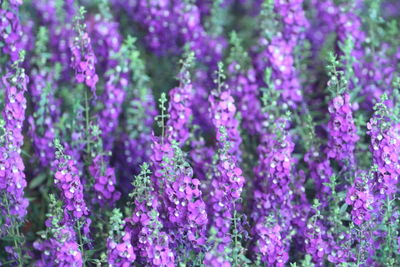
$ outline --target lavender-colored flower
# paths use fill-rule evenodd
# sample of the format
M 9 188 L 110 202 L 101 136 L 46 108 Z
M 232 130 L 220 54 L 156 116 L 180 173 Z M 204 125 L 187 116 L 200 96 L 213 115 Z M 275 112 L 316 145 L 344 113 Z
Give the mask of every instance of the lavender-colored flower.
M 322 47 L 328 35 L 336 30 L 336 19 L 338 15 L 339 10 L 332 0 L 311 0 L 311 6 L 315 11 L 314 15 L 312 20 L 310 20 L 311 25 L 306 34 L 308 39 L 312 42 L 312 48 L 314 56 L 316 56 Z
M 269 266 L 275 266 L 280 267 L 284 267 L 289 258 L 288 254 L 282 241 L 281 233 L 282 229 L 278 224 L 273 224 L 265 220 L 261 220 L 255 225 L 254 229 L 256 237 L 255 253 L 261 257 L 261 261 L 265 264 Z
M 166 137 L 171 144 L 173 139 L 182 146 L 184 145 L 189 137 L 189 125 L 192 115 L 192 108 L 193 88 L 192 84 L 190 80 L 190 76 L 189 69 L 191 65 L 194 58 L 194 53 L 188 53 L 187 58 L 182 61 L 182 67 L 178 76 L 180 83 L 179 87 L 174 88 L 169 92 L 170 100 L 168 110 L 169 118 L 166 125 Z
M 23 34 L 22 27 L 18 15 L 18 8 L 22 3 L 17 2 L 13 0 L 13 3 L 10 2 L 9 6 L 6 10 L 0 7 L 0 42 L 3 43 L 1 51 L 6 54 L 10 56 L 11 62 L 18 60 L 19 55 L 23 48 L 23 41 L 22 43 Z
M 46 231 L 42 232 L 42 237 L 47 239 L 33 242 L 33 247 L 41 252 L 40 259 L 36 261 L 35 266 L 44 267 L 56 265 L 66 267 L 68 266 L 79 267 L 83 266 L 83 259 L 81 251 L 77 242 L 77 237 L 74 228 L 69 224 L 68 220 L 65 220 L 60 202 L 56 200 L 54 195 L 50 194 L 49 196 L 50 202 L 48 217 L 45 223 L 46 227 Z
M 191 151 L 189 152 L 192 163 L 193 169 L 196 176 L 200 181 L 206 181 L 207 173 L 211 167 L 212 163 L 212 158 L 214 154 L 214 148 L 206 146 L 205 140 L 200 135 L 199 137 L 195 136 L 191 141 Z M 204 184 L 202 184 L 202 190 L 205 189 Z
M 164 157 L 160 167 L 162 168 L 160 171 L 163 175 L 157 179 L 163 179 L 162 191 L 165 193 L 161 196 L 164 205 L 164 209 L 167 219 L 164 225 L 174 232 L 176 241 L 188 245 L 187 240 L 191 243 L 194 248 L 204 245 L 206 240 L 205 233 L 208 220 L 205 206 L 200 189 L 200 180 L 193 178 L 193 171 L 191 167 L 184 158 L 184 154 L 179 147 L 179 144 L 173 141 L 172 146 L 168 144 L 172 149 L 173 153 L 172 158 Z
M 355 262 L 355 256 L 352 252 L 350 247 L 352 242 L 350 234 L 345 232 L 338 233 L 338 234 L 335 240 L 331 236 L 329 239 L 329 248 L 330 248 L 328 257 L 327 258 L 329 262 L 336 264 L 340 264 L 346 262 Z
M 134 89 L 127 92 L 124 108 L 125 111 L 123 124 L 125 131 L 121 135 L 120 140 L 122 147 L 122 153 L 117 156 L 123 164 L 122 169 L 131 175 L 132 171 L 138 173 L 140 164 L 149 160 L 151 155 L 152 131 L 154 120 L 157 114 L 155 103 L 149 84 L 150 79 L 146 72 L 144 61 L 140 58 L 140 54 L 134 43 L 135 39 L 129 36 L 125 44 L 130 55 L 130 63 L 129 67 L 132 71 L 132 77 Z
M 85 83 L 91 90 L 94 96 L 96 94 L 96 84 L 98 80 L 98 76 L 96 73 L 95 65 L 97 60 L 92 47 L 91 40 L 86 30 L 86 25 L 82 23 L 85 10 L 81 7 L 80 15 L 75 18 L 75 36 L 71 40 L 69 44 L 72 56 L 71 57 L 71 66 L 75 71 L 75 78 L 78 83 Z
M 73 35 L 72 23 L 75 15 L 75 9 L 74 0 L 67 0 L 63 1 L 57 0 L 37 0 L 31 3 L 37 10 L 38 17 L 41 18 L 42 25 L 45 25 L 49 32 L 50 49 L 53 53 L 51 55 L 52 62 L 56 62 L 61 63 L 63 78 L 69 78 L 70 65 L 71 59 L 71 52 L 69 46 L 70 40 Z
M 250 59 L 248 54 L 241 45 L 241 40 L 237 37 L 236 33 L 232 33 L 231 38 L 231 44 L 232 46 L 230 54 L 228 70 L 228 78 L 227 83 L 232 92 L 232 94 L 236 101 L 238 110 L 242 116 L 241 125 L 251 134 L 257 134 L 261 132 L 262 126 L 261 124 L 262 120 L 261 104 L 258 95 L 258 85 L 256 81 L 256 75 L 255 70 L 248 66 L 250 63 Z
M 213 255 L 213 252 L 207 252 L 205 255 L 204 261 L 203 262 L 204 266 L 210 266 L 217 267 L 215 266 L 224 267 L 230 267 L 232 266 L 230 262 L 222 256 L 214 253 Z
M 114 209 L 112 215 L 110 219 L 110 229 L 109 236 L 107 240 L 107 253 L 108 263 L 110 266 L 121 267 L 127 267 L 131 266 L 134 262 L 136 258 L 131 241 L 132 237 L 130 231 L 124 231 L 126 221 L 122 220 L 122 214 L 118 209 Z
M 294 50 L 297 40 L 304 38 L 299 35 L 300 29 L 307 25 L 306 20 L 302 18 L 301 11 L 299 16 L 292 16 L 282 17 L 288 22 L 292 22 L 291 25 L 283 22 L 283 32 L 277 31 L 279 21 L 276 17 L 270 2 L 263 4 L 263 13 L 261 25 L 270 29 L 268 31 L 262 29 L 263 34 L 260 38 L 259 42 L 260 46 L 259 51 L 253 60 L 254 65 L 258 75 L 259 84 L 263 85 L 264 72 L 267 67 L 272 68 L 272 77 L 275 88 L 281 92 L 281 98 L 283 103 L 294 108 L 302 101 L 303 97 L 301 89 L 301 85 L 295 65 Z M 292 5 L 299 7 L 296 1 L 282 1 L 276 1 L 275 6 L 283 15 L 288 11 L 291 15 L 295 10 L 288 9 Z M 297 22 L 295 18 L 300 18 Z
M 4 122 L 0 123 L 4 135 L 0 137 L 0 190 L 2 197 L 0 204 L 1 210 L 7 219 L 6 226 L 9 222 L 11 216 L 15 216 L 22 220 L 25 216 L 29 202 L 24 196 L 24 189 L 27 184 L 24 172 L 25 167 L 21 155 L 21 150 L 24 140 L 22 130 L 25 117 L 26 101 L 24 94 L 26 92 L 29 79 L 24 70 L 20 65 L 24 58 L 23 55 L 21 59 L 13 63 L 12 69 L 2 78 L 5 92 L 5 101 L 3 113 Z M 9 214 L 4 214 L 7 213 L 7 205 L 9 208 Z
M 175 258 L 174 254 L 170 249 L 171 240 L 168 234 L 162 231 L 162 225 L 160 215 L 158 211 L 160 204 L 157 198 L 149 176 L 150 172 L 147 164 L 145 162 L 142 166 L 141 172 L 136 178 L 134 185 L 135 187 L 131 195 L 134 197 L 134 209 L 131 217 L 127 219 L 127 227 L 124 231 L 131 231 L 132 243 L 135 244 L 134 249 L 139 264 L 155 266 L 165 266 L 170 267 L 174 266 Z
M 61 267 L 65 267 L 69 266 L 74 267 L 79 267 L 83 266 L 83 261 L 82 254 L 79 248 L 78 244 L 76 240 L 76 236 L 75 232 L 73 228 L 68 226 L 64 226 L 59 228 L 58 228 L 54 235 L 54 237 L 44 241 L 40 242 L 35 242 L 33 245 L 35 249 L 42 252 L 42 258 L 36 262 L 35 266 L 42 267 L 52 266 L 54 264 Z
M 114 133 L 118 126 L 119 120 L 120 115 L 122 111 L 122 106 L 125 99 L 126 93 L 125 89 L 128 85 L 127 74 L 123 72 L 118 65 L 115 72 L 105 76 L 107 80 L 106 82 L 103 94 L 101 97 L 102 99 L 103 107 L 99 114 L 98 119 L 99 126 L 102 131 L 102 136 L 104 144 L 104 149 L 108 151 L 112 149 L 114 140 Z
M 56 150 L 56 160 L 54 164 L 56 167 L 55 178 L 54 182 L 56 186 L 60 191 L 65 209 L 64 211 L 66 219 L 73 222 L 77 219 L 88 216 L 89 212 L 84 199 L 83 190 L 83 186 L 79 176 L 79 171 L 77 167 L 77 164 L 73 158 L 66 153 L 60 143 L 56 140 L 55 144 Z
M 311 256 L 314 263 L 318 266 L 324 266 L 324 261 L 328 253 L 329 255 L 329 244 L 326 239 L 326 230 L 320 219 L 316 219 L 315 217 L 311 217 L 308 222 L 306 229 L 304 242 L 305 252 Z
M 258 152 L 260 156 L 259 160 L 259 164 L 255 167 L 254 171 L 256 175 L 256 185 L 254 193 L 254 205 L 251 216 L 256 223 L 252 231 L 255 242 L 258 242 L 259 239 L 264 237 L 259 235 L 258 231 L 266 231 L 264 223 L 264 218 L 272 213 L 277 215 L 277 222 L 282 226 L 281 233 L 285 241 L 281 240 L 287 252 L 289 248 L 289 239 L 286 239 L 292 229 L 290 222 L 297 214 L 292 211 L 293 207 L 291 202 L 293 197 L 293 193 L 289 186 L 291 182 L 291 166 L 293 161 L 291 156 L 294 146 L 289 137 L 285 136 L 280 140 L 275 136 L 266 134 L 261 137 L 261 143 L 258 148 Z M 265 242 L 261 240 L 260 242 Z
M 359 225 L 371 219 L 371 210 L 374 199 L 372 193 L 370 189 L 370 183 L 366 179 L 366 175 L 361 173 L 357 175 L 352 185 L 348 189 L 345 201 L 347 204 L 352 206 L 351 216 L 354 224 Z
M 316 193 L 319 200 L 324 203 L 326 202 L 326 198 L 330 193 L 330 189 L 324 183 L 329 183 L 330 177 L 334 174 L 328 158 L 319 149 L 311 148 L 304 156 L 304 160 L 308 165 L 309 170 L 310 174 L 310 178 L 314 181 Z
M 208 266 L 217 266 L 230 267 L 232 266 L 229 257 L 230 248 L 226 246 L 226 241 L 222 239 L 217 237 L 218 234 L 217 229 L 212 227 L 210 230 L 210 233 L 207 241 L 213 245 L 205 254 L 203 262 L 203 265 Z
M 396 128 L 396 124 L 390 120 L 390 114 L 384 102 L 380 102 L 374 107 L 375 111 L 374 115 L 367 124 L 368 132 L 371 138 L 370 150 L 372 154 L 373 162 L 377 167 L 377 169 L 373 183 L 373 189 L 375 196 L 379 199 L 385 199 L 389 194 L 390 198 L 397 191 L 396 187 L 398 183 L 398 178 L 400 174 L 399 154 L 400 148 L 400 138 L 398 130 Z
M 94 185 L 93 187 L 95 192 L 96 198 L 93 202 L 98 202 L 101 206 L 108 205 L 112 206 L 120 197 L 121 193 L 116 190 L 116 181 L 115 172 L 114 168 L 108 166 L 108 158 L 102 155 L 97 155 L 93 160 L 91 165 L 89 167 L 89 174 L 93 177 L 94 181 Z
M 356 127 L 354 123 L 350 101 L 350 94 L 344 93 L 333 98 L 329 104 L 330 119 L 328 125 L 329 138 L 326 150 L 328 158 L 332 158 L 340 162 L 347 160 L 350 164 L 354 164 L 354 152 L 356 143 L 359 139 Z
M 119 23 L 113 20 L 111 12 L 105 0 L 99 6 L 101 13 L 93 17 L 95 18 L 88 21 L 88 31 L 91 37 L 93 50 L 95 51 L 97 63 L 96 69 L 101 73 L 106 72 L 116 67 L 118 63 L 118 59 L 114 56 L 120 51 L 122 42 L 121 40 L 122 38 L 119 32 Z
M 209 110 L 212 122 L 216 130 L 216 139 L 221 141 L 221 134 L 220 128 L 223 127 L 226 129 L 227 135 L 229 139 L 230 144 L 230 148 L 229 152 L 237 158 L 237 160 L 240 160 L 241 156 L 240 146 L 242 141 L 238 127 L 239 127 L 239 121 L 235 118 L 236 112 L 236 108 L 234 99 L 231 94 L 231 90 L 225 90 L 221 80 L 224 76 L 221 72 L 222 65 L 220 65 L 220 71 L 218 71 L 218 88 L 212 91 L 208 98 L 210 106 Z
M 210 207 L 209 213 L 210 221 L 210 227 L 214 227 L 217 231 L 217 238 L 222 239 L 222 246 L 230 244 L 230 238 L 229 233 L 232 222 L 234 208 L 236 210 L 235 203 L 239 201 L 245 181 L 242 170 L 238 164 L 238 160 L 235 155 L 231 153 L 230 140 L 228 133 L 224 126 L 220 126 L 217 130 L 218 142 L 219 148 L 217 154 L 216 161 L 212 170 L 211 191 L 208 202 Z
M 254 211 L 255 221 L 268 215 L 268 210 L 284 211 L 291 207 L 292 192 L 289 186 L 291 182 L 291 175 L 293 159 L 292 158 L 292 153 L 294 149 L 294 144 L 288 135 L 283 132 L 285 134 L 280 138 L 274 134 L 264 134 L 261 138 L 261 142 L 258 148 L 259 162 L 253 171 L 256 175 L 256 182 L 257 186 L 254 195 L 256 205 Z M 283 128 L 279 131 L 285 131 Z
M 305 11 L 303 9 L 303 0 L 278 0 L 274 2 L 274 8 L 276 12 L 280 15 L 283 26 L 283 30 L 282 32 L 285 39 L 290 43 L 295 45 L 305 37 L 305 30 L 309 27 L 309 23 L 305 15 Z

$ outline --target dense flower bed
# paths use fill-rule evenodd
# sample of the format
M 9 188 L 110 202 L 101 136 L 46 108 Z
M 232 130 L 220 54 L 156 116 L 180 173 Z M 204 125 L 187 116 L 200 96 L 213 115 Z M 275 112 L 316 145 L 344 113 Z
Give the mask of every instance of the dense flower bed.
M 167 266 L 214 266 L 400 266 L 400 215 L 399 211 L 400 143 L 400 3 L 395 0 L 22 0 L 0 0 L 0 266 Z

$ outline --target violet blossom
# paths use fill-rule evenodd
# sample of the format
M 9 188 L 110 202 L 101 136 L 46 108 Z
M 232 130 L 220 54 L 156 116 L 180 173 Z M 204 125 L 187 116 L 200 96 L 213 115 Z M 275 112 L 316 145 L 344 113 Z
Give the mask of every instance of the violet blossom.
M 139 264 L 144 264 L 154 266 L 165 266 L 170 267 L 174 266 L 175 258 L 174 254 L 170 248 L 171 239 L 167 233 L 162 230 L 162 225 L 160 215 L 158 211 L 160 205 L 150 179 L 149 175 L 150 173 L 148 165 L 146 163 L 142 165 L 140 174 L 136 176 L 133 192 L 131 194 L 134 198 L 134 208 L 131 217 L 127 219 L 126 231 L 131 231 L 132 243 L 135 244 L 134 249 Z
M 71 57 L 71 66 L 75 71 L 75 78 L 78 83 L 85 83 L 91 90 L 94 96 L 96 95 L 96 85 L 98 80 L 98 76 L 96 73 L 95 65 L 97 60 L 92 47 L 91 40 L 87 31 L 86 30 L 86 25 L 82 22 L 84 18 L 85 10 L 81 7 L 80 14 L 75 19 L 75 36 L 71 40 L 69 44 L 72 56 Z
M 24 196 L 24 190 L 27 185 L 26 177 L 24 172 L 25 168 L 23 160 L 21 156 L 21 151 L 24 140 L 22 129 L 25 118 L 26 100 L 24 95 L 27 90 L 27 84 L 29 79 L 24 70 L 20 65 L 24 59 L 24 52 L 18 61 L 13 62 L 12 68 L 3 76 L 2 81 L 5 93 L 5 99 L 4 108 L 2 114 L 4 121 L 1 126 L 3 133 L 0 139 L 1 144 L 0 149 L 0 191 L 2 196 L 0 204 L 2 214 L 6 216 L 7 220 L 5 225 L 9 224 L 13 215 L 22 220 L 27 213 L 28 201 Z

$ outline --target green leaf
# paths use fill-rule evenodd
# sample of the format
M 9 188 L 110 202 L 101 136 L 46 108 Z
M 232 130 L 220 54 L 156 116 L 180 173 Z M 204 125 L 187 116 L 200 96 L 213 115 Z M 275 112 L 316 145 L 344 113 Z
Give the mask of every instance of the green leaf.
M 32 189 L 33 189 L 37 187 L 43 183 L 46 179 L 47 176 L 46 173 L 41 173 L 33 179 L 30 183 L 29 188 Z

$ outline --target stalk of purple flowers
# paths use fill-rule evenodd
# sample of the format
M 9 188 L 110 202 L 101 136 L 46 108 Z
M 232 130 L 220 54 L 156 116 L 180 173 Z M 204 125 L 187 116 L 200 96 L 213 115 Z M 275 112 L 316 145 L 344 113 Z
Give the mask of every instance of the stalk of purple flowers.
M 78 83 L 85 83 L 91 90 L 93 95 L 96 96 L 96 84 L 98 80 L 98 76 L 96 73 L 95 65 L 97 60 L 94 54 L 90 38 L 86 30 L 86 26 L 83 22 L 84 18 L 84 14 L 86 13 L 85 9 L 82 6 L 79 11 L 79 15 L 75 16 L 75 36 L 71 40 L 69 44 L 72 56 L 71 59 L 71 66 L 75 71 L 75 78 Z
M 376 164 L 377 168 L 373 185 L 373 190 L 376 198 L 382 201 L 388 196 L 391 199 L 397 191 L 396 186 L 398 183 L 398 178 L 400 174 L 399 154 L 400 148 L 400 142 L 398 132 L 396 131 L 395 124 L 391 117 L 393 116 L 386 106 L 385 103 L 387 96 L 383 94 L 381 101 L 374 106 L 374 114 L 367 125 L 368 133 L 371 137 L 371 143 L 370 148 L 373 158 L 373 163 Z
M 40 260 L 36 261 L 35 266 L 42 267 L 50 266 L 54 264 L 64 267 L 70 266 L 75 267 L 79 267 L 83 266 L 83 259 L 81 251 L 77 242 L 77 239 L 75 231 L 72 225 L 67 221 L 63 217 L 62 205 L 59 200 L 58 202 L 53 194 L 49 196 L 50 202 L 49 213 L 47 214 L 48 218 L 45 223 L 47 228 L 46 231 L 42 232 L 41 236 L 44 240 L 34 242 L 33 247 L 37 250 L 41 251 L 41 255 Z
M 127 219 L 127 227 L 125 231 L 130 231 L 132 238 L 132 244 L 134 244 L 134 250 L 137 256 L 138 263 L 153 266 L 163 266 L 170 267 L 175 266 L 175 256 L 173 252 L 170 248 L 171 238 L 166 232 L 162 231 L 162 225 L 160 215 L 158 211 L 160 203 L 149 176 L 151 173 L 148 166 L 145 162 L 141 167 L 141 172 L 137 175 L 133 185 L 135 187 L 130 195 L 134 200 L 134 206 L 131 217 Z
M 331 78 L 328 82 L 328 89 L 335 95 L 329 104 L 328 110 L 330 114 L 330 119 L 328 123 L 328 128 L 329 136 L 326 150 L 327 156 L 338 161 L 343 165 L 346 165 L 353 169 L 355 163 L 354 152 L 356 143 L 359 139 L 356 127 L 354 123 L 352 112 L 352 107 L 350 103 L 350 95 L 346 92 L 348 81 L 346 80 L 342 71 L 337 70 L 339 63 L 331 53 L 330 58 L 329 74 Z
M 192 108 L 193 88 L 190 77 L 190 69 L 194 59 L 194 52 L 188 52 L 185 59 L 181 61 L 182 66 L 178 77 L 180 84 L 178 87 L 171 89 L 169 93 L 170 97 L 170 101 L 168 110 L 169 118 L 166 124 L 166 137 L 170 143 L 174 140 L 180 144 L 180 147 L 184 145 L 189 137 L 189 126 L 192 115 Z
M 109 236 L 107 240 L 107 245 L 108 265 L 115 267 L 128 267 L 132 265 L 135 261 L 136 257 L 133 247 L 131 243 L 131 232 L 125 230 L 126 221 L 122 219 L 122 212 L 118 209 L 114 209 L 111 217 L 110 218 L 110 225 Z

